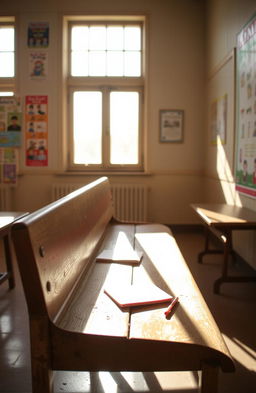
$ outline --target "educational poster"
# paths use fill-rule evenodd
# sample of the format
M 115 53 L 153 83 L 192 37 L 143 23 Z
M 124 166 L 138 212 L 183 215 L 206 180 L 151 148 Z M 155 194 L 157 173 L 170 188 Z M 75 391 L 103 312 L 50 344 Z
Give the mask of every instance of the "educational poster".
M 221 97 L 220 97 L 212 102 L 210 110 L 210 117 L 211 135 L 211 139 L 213 144 L 217 144 L 217 142 L 221 142 L 219 143 L 224 144 L 226 143 L 226 139 L 227 117 L 227 94 L 225 94 Z
M 0 148 L 0 183 L 7 184 L 15 185 L 17 182 L 17 172 L 18 154 L 18 150 L 14 148 Z
M 183 129 L 184 115 L 184 111 L 182 110 L 175 110 L 169 109 L 171 110 L 160 110 L 160 142 L 182 142 L 183 140 Z
M 48 96 L 27 96 L 26 99 L 25 128 L 26 127 L 25 137 L 26 155 L 26 166 L 48 166 Z
M 22 117 L 20 101 L 17 97 L 0 97 L 0 147 L 17 147 L 21 145 L 22 127 Z
M 29 75 L 30 79 L 39 80 L 47 79 L 46 78 L 46 77 L 48 73 L 48 54 L 47 52 L 37 51 L 38 52 L 33 52 L 29 53 Z
M 242 30 L 239 34 L 237 40 L 237 138 L 236 161 L 236 189 L 240 192 L 252 197 L 256 197 L 256 14 Z
M 45 48 L 49 46 L 49 23 L 45 22 L 33 22 L 29 24 L 28 29 L 28 47 L 31 48 Z

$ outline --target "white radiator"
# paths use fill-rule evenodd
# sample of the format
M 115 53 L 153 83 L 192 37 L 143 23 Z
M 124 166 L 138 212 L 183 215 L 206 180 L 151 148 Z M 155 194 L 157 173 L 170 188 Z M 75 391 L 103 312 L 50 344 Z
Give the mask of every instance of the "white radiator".
M 11 208 L 11 192 L 10 187 L 5 186 L 1 185 L 0 186 L 0 210 L 3 211 L 13 210 Z
M 52 201 L 55 201 L 67 195 L 73 191 L 85 185 L 86 184 L 78 184 L 60 183 L 56 183 L 52 185 Z
M 143 185 L 137 184 L 112 184 L 111 187 L 115 217 L 120 220 L 131 221 L 147 221 L 147 211 L 148 187 Z M 57 183 L 52 185 L 52 202 L 83 186 L 84 184 Z
M 147 186 L 138 184 L 114 184 L 111 186 L 115 216 L 118 219 L 128 221 L 147 221 L 147 208 L 148 190 Z

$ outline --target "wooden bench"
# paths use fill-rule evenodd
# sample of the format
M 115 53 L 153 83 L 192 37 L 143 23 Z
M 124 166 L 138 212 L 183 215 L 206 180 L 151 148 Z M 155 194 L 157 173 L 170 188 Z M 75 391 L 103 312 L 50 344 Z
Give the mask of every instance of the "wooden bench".
M 0 237 L 3 241 L 3 245 L 4 257 L 6 265 L 6 272 L 0 272 L 0 285 L 7 281 L 8 281 L 9 289 L 13 289 L 15 286 L 15 280 L 13 268 L 12 251 L 9 237 L 12 223 L 16 220 L 29 213 L 27 213 L 8 211 L 0 212 Z
M 108 178 L 102 178 L 33 213 L 15 223 L 12 228 L 12 235 L 28 307 L 30 322 L 32 377 L 33 393 L 52 393 L 52 370 L 83 371 L 162 371 L 202 370 L 201 392 L 217 392 L 217 374 L 219 367 L 226 373 L 234 370 L 233 362 L 217 326 L 188 268 L 170 231 L 166 226 L 157 224 L 131 224 L 117 222 L 113 217 L 112 201 Z M 135 282 L 140 283 L 142 290 L 145 282 L 152 282 L 172 295 L 179 296 L 179 303 L 170 318 L 165 317 L 166 304 L 154 305 L 122 310 L 103 292 L 106 284 L 117 283 Z M 135 249 L 144 252 L 141 264 L 136 266 L 114 263 L 95 263 L 95 257 L 104 248 L 113 248 L 122 238 L 130 242 Z

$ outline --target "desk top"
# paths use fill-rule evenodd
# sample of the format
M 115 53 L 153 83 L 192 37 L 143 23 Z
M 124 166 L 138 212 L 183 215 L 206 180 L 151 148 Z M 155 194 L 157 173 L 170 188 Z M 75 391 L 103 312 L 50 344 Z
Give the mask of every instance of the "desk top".
M 222 229 L 226 228 L 233 229 L 256 229 L 256 211 L 254 211 L 244 207 L 240 207 L 232 205 L 224 204 L 205 204 L 192 204 L 191 206 L 207 225 L 212 226 L 216 228 Z
M 0 234 L 2 234 L 1 232 L 7 228 L 16 220 L 28 214 L 27 212 L 23 212 L 7 211 L 3 211 L 5 212 L 0 212 Z

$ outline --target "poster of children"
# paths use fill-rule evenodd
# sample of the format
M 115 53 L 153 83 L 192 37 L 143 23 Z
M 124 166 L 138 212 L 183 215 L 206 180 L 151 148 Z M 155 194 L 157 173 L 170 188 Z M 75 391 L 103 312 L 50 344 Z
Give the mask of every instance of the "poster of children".
M 21 145 L 22 118 L 21 108 L 20 101 L 17 97 L 0 97 L 0 147 L 17 147 Z
M 240 192 L 252 197 L 256 197 L 256 14 L 242 30 L 238 35 L 237 46 L 237 119 L 237 138 L 236 161 L 236 189 Z
M 17 170 L 18 154 L 18 150 L 14 148 L 0 148 L 0 183 L 6 184 L 10 184 L 15 185 L 17 182 Z
M 26 111 L 25 115 L 26 133 L 25 141 L 26 151 L 26 166 L 48 166 L 48 96 L 26 96 Z
M 28 27 L 28 47 L 33 48 L 44 48 L 48 47 L 49 43 L 49 24 L 46 22 L 31 22 Z
M 47 52 L 32 52 L 30 53 L 29 54 L 29 75 L 30 79 L 38 79 L 36 80 L 42 79 L 46 79 L 48 72 L 48 56 Z

